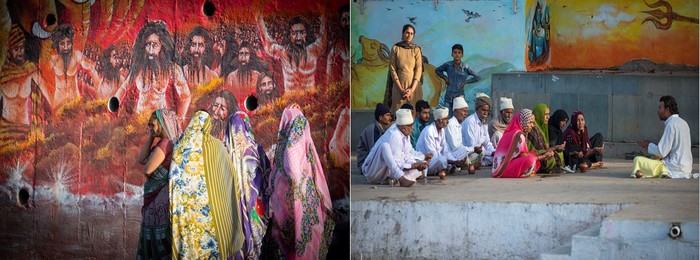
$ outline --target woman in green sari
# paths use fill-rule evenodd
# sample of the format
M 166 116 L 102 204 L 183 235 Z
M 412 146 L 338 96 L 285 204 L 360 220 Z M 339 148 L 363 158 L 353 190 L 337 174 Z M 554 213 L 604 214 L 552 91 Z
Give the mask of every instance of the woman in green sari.
M 535 117 L 535 126 L 532 131 L 528 135 L 528 141 L 527 145 L 529 150 L 535 151 L 539 155 L 543 154 L 549 151 L 553 151 L 555 156 L 549 159 L 540 161 L 541 166 L 538 172 L 543 173 L 560 172 L 565 169 L 563 168 L 564 164 L 563 151 L 565 147 L 565 144 L 549 147 L 549 131 L 548 124 L 550 109 L 546 104 L 540 103 L 533 108 L 533 114 Z

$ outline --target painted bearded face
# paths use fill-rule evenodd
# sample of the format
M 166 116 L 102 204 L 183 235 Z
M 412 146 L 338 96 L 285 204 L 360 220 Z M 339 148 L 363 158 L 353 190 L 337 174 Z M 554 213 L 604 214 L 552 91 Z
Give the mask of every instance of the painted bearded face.
M 238 52 L 238 58 L 239 62 L 243 65 L 247 65 L 249 63 L 251 54 L 250 49 L 246 47 L 242 47 Z
M 154 59 L 160 55 L 160 51 L 162 46 L 159 36 L 155 34 L 150 34 L 152 35 L 149 35 L 146 41 L 145 49 L 147 56 L 149 60 L 153 60 Z
M 9 50 L 10 58 L 13 62 L 19 65 L 23 64 L 24 62 L 24 44 L 22 43 Z
M 71 52 L 72 50 L 72 40 L 66 37 L 66 38 L 61 39 L 59 42 L 59 49 L 58 51 L 63 54 L 67 54 Z
M 228 105 L 226 101 L 223 97 L 216 97 L 212 103 L 210 110 L 211 113 L 214 118 L 221 120 L 225 120 L 228 118 L 226 118 L 228 114 Z
M 265 77 L 261 80 L 260 84 L 260 88 L 264 94 L 269 95 L 271 94 L 274 88 L 274 84 L 273 80 L 269 77 Z
M 205 50 L 205 44 L 204 37 L 202 36 L 193 36 L 191 40 L 190 53 L 195 60 L 199 61 L 204 54 Z
M 116 50 L 112 50 L 110 54 L 110 58 L 109 61 L 113 68 L 120 68 L 122 63 L 120 58 Z
M 305 42 L 307 35 L 306 29 L 304 25 L 300 23 L 299 23 L 292 25 L 292 26 L 290 30 L 290 37 L 293 43 L 302 46 L 306 43 Z

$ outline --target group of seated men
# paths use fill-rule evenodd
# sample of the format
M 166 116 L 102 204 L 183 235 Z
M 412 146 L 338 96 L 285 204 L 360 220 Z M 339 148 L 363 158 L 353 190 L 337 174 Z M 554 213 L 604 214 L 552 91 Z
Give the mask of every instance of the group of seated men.
M 492 103 L 490 98 L 483 93 L 476 96 L 476 112 L 468 117 L 468 105 L 463 96 L 453 99 L 453 115 L 450 119 L 448 108 L 431 109 L 426 101 L 421 100 L 416 103 L 416 116 L 410 106 L 397 110 L 395 123 L 391 125 L 390 109 L 382 104 L 377 104 L 375 111 L 375 121 L 362 131 L 357 150 L 358 167 L 370 183 L 382 183 L 388 180 L 396 180 L 402 186 L 412 186 L 417 180 L 429 175 L 437 175 L 452 174 L 459 168 L 467 169 L 471 175 L 482 166 L 490 166 L 495 147 L 489 137 L 489 125 L 488 118 Z M 512 106 L 510 99 L 505 99 L 502 106 Z M 429 120 L 432 111 L 433 121 Z

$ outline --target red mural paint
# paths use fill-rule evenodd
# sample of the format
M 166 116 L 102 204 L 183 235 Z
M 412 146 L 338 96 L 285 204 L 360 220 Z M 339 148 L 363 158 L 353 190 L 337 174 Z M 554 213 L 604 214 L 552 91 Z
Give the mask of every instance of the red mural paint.
M 223 122 L 238 110 L 248 112 L 255 137 L 269 153 L 276 139 L 281 111 L 293 102 L 299 104 L 309 121 L 325 173 L 348 171 L 349 163 L 349 142 L 344 135 L 350 120 L 340 120 L 342 110 L 349 107 L 349 12 L 339 9 L 348 2 L 336 1 L 321 3 L 314 1 L 273 1 L 264 5 L 254 1 L 211 1 L 215 12 L 209 17 L 203 11 L 205 0 L 189 1 L 99 1 L 80 3 L 69 1 L 29 1 L 27 10 L 24 1 L 10 0 L 7 5 L 11 12 L 12 32 L 0 32 L 11 44 L 1 47 L 5 58 L 0 78 L 3 112 L 0 124 L 0 160 L 4 169 L 12 168 L 20 177 L 8 174 L 0 175 L 0 184 L 9 185 L 9 180 L 41 190 L 61 191 L 72 196 L 94 196 L 101 198 L 140 196 L 144 181 L 143 168 L 135 159 L 148 136 L 148 118 L 154 109 L 165 108 L 174 110 L 183 129 L 197 109 L 209 110 L 213 119 Z M 329 186 L 348 188 L 348 179 L 333 178 Z M 220 123 L 214 136 L 223 137 L 224 124 Z M 116 112 L 109 112 L 108 103 L 120 104 Z M 55 24 L 47 24 L 49 13 L 55 16 Z M 64 198 L 56 195 L 55 201 Z

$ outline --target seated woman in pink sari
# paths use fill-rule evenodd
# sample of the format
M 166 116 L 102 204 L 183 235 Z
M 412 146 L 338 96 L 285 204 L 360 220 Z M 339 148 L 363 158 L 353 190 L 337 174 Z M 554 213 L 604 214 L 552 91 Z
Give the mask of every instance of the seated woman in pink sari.
M 534 151 L 529 151 L 527 147 L 527 137 L 529 133 L 533 129 L 535 121 L 531 110 L 527 109 L 522 109 L 514 116 L 504 132 L 494 154 L 494 160 L 492 168 L 492 177 L 497 178 L 523 178 L 533 176 L 540 166 L 539 161 L 548 159 L 553 157 L 553 153 L 550 151 L 538 156 Z
M 311 134 L 309 123 L 300 110 L 292 106 L 284 110 L 279 127 L 273 166 L 270 178 L 272 193 L 270 200 L 270 209 L 272 213 L 271 231 L 280 253 L 286 259 L 325 259 L 334 227 L 332 216 L 332 204 L 325 176 Z
M 150 130 L 148 139 L 142 148 L 138 158 L 139 163 L 145 166 L 144 173 L 147 179 L 144 185 L 144 204 L 142 208 L 142 222 L 137 254 L 138 259 L 171 259 L 171 236 L 169 206 L 169 191 L 168 187 L 169 171 L 173 148 L 182 132 L 177 121 L 177 115 L 173 110 L 159 109 L 153 112 L 148 122 Z

